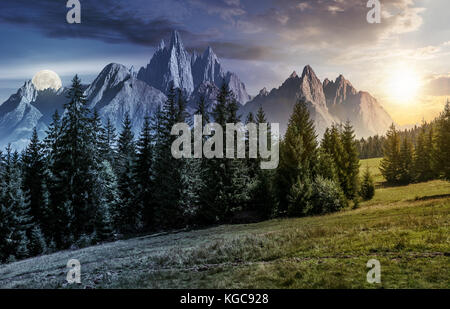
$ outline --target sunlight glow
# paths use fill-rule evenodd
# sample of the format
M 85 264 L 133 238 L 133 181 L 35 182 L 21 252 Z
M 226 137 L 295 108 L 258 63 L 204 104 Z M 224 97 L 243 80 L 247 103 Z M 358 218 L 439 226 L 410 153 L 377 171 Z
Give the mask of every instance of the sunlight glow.
M 418 96 L 421 85 L 421 80 L 418 74 L 414 69 L 407 67 L 402 67 L 395 70 L 390 76 L 388 80 L 388 92 L 391 97 L 395 101 L 399 103 L 411 103 Z

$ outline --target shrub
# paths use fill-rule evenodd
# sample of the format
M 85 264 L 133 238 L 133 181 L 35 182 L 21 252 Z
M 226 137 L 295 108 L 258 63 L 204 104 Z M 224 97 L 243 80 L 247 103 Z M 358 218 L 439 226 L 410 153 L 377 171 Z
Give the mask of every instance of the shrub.
M 307 214 L 324 214 L 329 213 L 336 212 L 348 206 L 348 202 L 340 186 L 335 181 L 323 178 L 322 176 L 317 176 L 313 184 L 313 192 L 311 202 L 312 207 Z
M 366 167 L 366 168 L 361 185 L 359 194 L 363 200 L 370 200 L 374 197 L 375 193 L 375 187 L 373 179 L 371 175 L 368 167 Z

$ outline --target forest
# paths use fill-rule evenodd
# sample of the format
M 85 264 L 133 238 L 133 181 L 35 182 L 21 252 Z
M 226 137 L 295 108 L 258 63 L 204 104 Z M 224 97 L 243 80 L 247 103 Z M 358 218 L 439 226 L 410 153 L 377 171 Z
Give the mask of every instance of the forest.
M 351 124 L 336 125 L 328 128 L 319 144 L 305 100 L 300 99 L 294 107 L 285 136 L 280 143 L 280 163 L 276 170 L 264 170 L 260 169 L 261 157 L 240 159 L 214 158 L 175 159 L 171 154 L 171 146 L 176 137 L 170 134 L 175 123 L 188 121 L 185 98 L 179 89 L 172 89 L 166 102 L 155 115 L 147 117 L 139 135 L 133 136 L 129 115 L 125 118 L 121 131 L 117 133 L 109 120 L 103 125 L 97 112 L 87 109 L 80 78 L 74 76 L 63 115 L 56 113 L 44 139 L 40 140 L 35 129 L 29 145 L 21 154 L 8 147 L 0 156 L 0 262 L 8 262 L 69 248 L 78 248 L 131 236 L 184 228 L 192 228 L 227 223 L 255 222 L 278 217 L 299 217 L 335 212 L 348 207 L 358 207 L 359 200 L 372 198 L 376 189 L 368 169 L 360 179 L 359 146 Z M 435 178 L 450 178 L 449 158 L 450 108 L 448 102 L 444 112 L 429 128 L 420 134 L 415 147 L 407 140 L 400 141 L 400 134 L 392 127 L 383 146 L 382 171 L 388 182 L 419 181 Z M 237 114 L 238 106 L 231 91 L 224 84 L 217 97 L 217 103 L 210 115 L 204 99 L 199 100 L 196 115 L 201 115 L 205 125 L 212 120 L 225 127 L 227 123 L 241 122 Z M 249 114 L 244 123 L 267 123 L 264 112 L 261 108 L 256 115 Z

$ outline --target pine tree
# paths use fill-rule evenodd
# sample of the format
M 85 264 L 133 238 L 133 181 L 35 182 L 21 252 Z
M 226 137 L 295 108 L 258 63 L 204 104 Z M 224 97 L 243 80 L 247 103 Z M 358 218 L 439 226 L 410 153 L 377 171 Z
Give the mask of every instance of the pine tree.
M 125 233 L 132 233 L 138 231 L 142 225 L 142 213 L 139 205 L 136 204 L 136 189 L 135 174 L 136 150 L 130 117 L 128 113 L 127 113 L 123 122 L 122 130 L 119 137 L 118 144 L 117 170 L 118 182 L 118 186 L 120 194 L 120 204 L 115 215 L 116 220 L 115 224 L 117 229 Z
M 353 128 L 349 121 L 347 121 L 343 128 L 341 140 L 342 140 L 343 152 L 342 156 L 343 156 L 342 162 L 346 162 L 343 165 L 343 174 L 345 175 L 343 183 L 341 182 L 342 189 L 348 200 L 353 199 L 357 196 L 358 192 L 359 180 L 359 154 L 357 150 L 355 136 Z
M 48 174 L 44 154 L 44 148 L 38 137 L 36 129 L 34 128 L 30 143 L 23 153 L 22 157 L 23 183 L 23 187 L 29 198 L 31 211 L 30 215 L 34 218 L 35 224 L 43 226 L 49 227 L 50 223 L 48 220 L 48 201 L 47 199 L 48 195 L 46 181 Z
M 423 125 L 418 137 L 415 151 L 414 162 L 414 172 L 415 180 L 421 182 L 430 180 L 434 178 L 434 173 L 432 165 L 433 154 L 432 135 L 433 134 L 430 127 L 428 133 L 426 130 L 426 125 Z
M 105 160 L 109 162 L 113 167 L 115 164 L 115 160 L 117 156 L 116 149 L 117 137 L 116 130 L 112 123 L 110 118 L 108 118 L 101 136 L 100 137 L 100 151 L 103 162 Z
M 152 169 L 153 151 L 152 146 L 151 125 L 149 117 L 145 117 L 144 123 L 140 135 L 137 145 L 137 158 L 135 166 L 136 188 L 137 189 L 136 196 L 137 203 L 140 203 L 139 207 L 143 212 L 143 218 L 145 226 L 149 229 L 153 228 L 154 222 L 154 209 L 152 193 L 152 184 L 153 180 Z
M 98 183 L 96 194 L 98 198 L 98 205 L 96 209 L 94 225 L 95 223 L 95 233 L 97 241 L 103 241 L 111 238 L 113 234 L 114 214 L 114 210 L 119 209 L 120 203 L 120 199 L 116 175 L 112 167 L 108 161 L 104 160 L 100 165 L 98 180 L 97 185 Z
M 53 165 L 56 153 L 58 153 L 59 149 L 59 141 L 61 133 L 61 120 L 57 109 L 52 116 L 52 122 L 49 126 L 48 130 L 46 132 L 46 136 L 44 142 L 45 156 L 47 160 L 47 165 Z
M 32 218 L 30 214 L 30 207 L 25 194 L 22 190 L 22 177 L 17 152 L 13 154 L 9 145 L 5 155 L 1 157 L 0 178 L 0 261 L 5 261 L 10 258 L 22 259 L 29 256 L 29 240 L 26 233 L 32 228 Z
M 309 200 L 312 194 L 312 180 L 316 175 L 318 156 L 318 151 L 315 130 L 313 122 L 310 118 L 306 100 L 300 100 L 294 107 L 293 113 L 290 118 L 287 131 L 285 137 L 280 146 L 280 162 L 276 174 L 276 182 L 279 207 L 279 211 L 283 213 L 287 212 L 291 215 L 296 216 L 305 214 L 305 210 L 310 208 Z
M 76 239 L 82 235 L 86 235 L 92 233 L 94 229 L 94 224 L 93 220 L 96 208 L 94 190 L 97 177 L 95 174 L 96 168 L 94 143 L 92 138 L 91 121 L 83 92 L 81 80 L 75 76 L 68 94 L 69 101 L 65 106 L 66 111 L 62 120 L 61 129 L 57 144 L 58 145 L 51 168 L 53 180 L 51 195 L 52 207 L 57 219 L 54 234 L 58 247 L 67 247 L 73 242 L 72 238 Z
M 413 178 L 413 147 L 411 142 L 405 137 L 404 136 L 400 149 L 400 165 L 399 174 L 398 178 L 400 183 L 405 184 L 407 184 L 411 182 Z
M 154 138 L 155 142 L 154 153 L 154 193 L 153 195 L 155 208 L 154 213 L 155 224 L 160 228 L 169 228 L 178 227 L 183 224 L 182 211 L 179 202 L 181 197 L 182 187 L 181 173 L 183 168 L 183 159 L 178 160 L 173 157 L 171 153 L 171 146 L 176 137 L 171 135 L 171 128 L 182 119 L 178 118 L 185 112 L 177 110 L 180 104 L 177 100 L 175 89 L 172 87 L 169 91 L 168 98 L 157 115 L 157 119 L 154 119 Z
M 441 114 L 437 123 L 436 142 L 436 147 L 434 153 L 434 157 L 436 164 L 436 169 L 438 174 L 443 178 L 450 181 L 450 117 L 450 102 L 447 101 L 445 108 L 442 114 Z
M 401 166 L 400 151 L 400 141 L 398 133 L 393 123 L 386 135 L 386 142 L 383 149 L 384 155 L 381 164 L 380 170 L 382 174 L 388 183 L 392 184 L 396 184 L 399 182 L 399 178 Z
M 366 167 L 361 184 L 360 191 L 359 193 L 362 198 L 367 201 L 372 199 L 375 193 L 375 187 L 373 179 L 368 166 L 366 166 Z
M 259 217 L 254 219 L 266 219 L 271 217 L 274 213 L 274 207 L 275 203 L 272 184 L 274 175 L 274 171 L 270 170 L 262 170 L 260 165 L 261 163 L 261 158 L 259 152 L 256 159 L 248 159 L 249 163 L 247 165 L 250 184 L 250 190 L 251 194 L 249 203 L 250 205 L 250 209 L 256 211 L 258 216 Z M 257 125 L 262 124 L 266 124 L 267 122 L 266 116 L 261 106 L 258 110 L 256 117 L 254 121 Z M 268 123 L 268 136 L 267 145 L 271 145 L 271 133 L 270 126 Z M 253 122 L 253 115 L 250 113 L 247 119 L 247 123 Z M 259 127 L 257 127 L 257 134 L 256 143 L 259 139 Z

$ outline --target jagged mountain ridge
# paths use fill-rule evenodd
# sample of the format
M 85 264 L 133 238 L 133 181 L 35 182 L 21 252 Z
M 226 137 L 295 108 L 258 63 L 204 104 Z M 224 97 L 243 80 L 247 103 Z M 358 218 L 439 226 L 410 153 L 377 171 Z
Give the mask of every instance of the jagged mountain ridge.
M 295 72 L 278 88 L 274 88 L 270 92 L 264 87 L 257 96 L 240 109 L 239 113 L 244 120 L 251 111 L 254 115 L 262 105 L 269 122 L 280 123 L 280 132 L 284 134 L 295 103 L 302 97 L 308 101 L 308 107 L 311 117 L 315 121 L 316 132 L 320 138 L 326 128 L 334 123 L 339 124 L 349 120 L 354 127 L 357 137 L 366 137 L 378 134 L 383 135 L 394 121 L 378 102 L 367 92 L 358 91 L 341 75 L 334 81 L 325 79 L 323 83 L 319 80 L 311 67 L 306 65 L 300 78 Z
M 219 88 L 223 81 L 227 82 L 239 103 L 250 101 L 241 107 L 239 112 L 243 121 L 250 111 L 256 113 L 259 106 L 263 106 L 269 121 L 280 123 L 281 132 L 284 133 L 295 102 L 302 96 L 309 101 L 308 106 L 311 116 L 315 120 L 318 136 L 333 123 L 345 122 L 348 118 L 354 124 L 358 137 L 384 133 L 393 120 L 375 99 L 368 92 L 359 92 L 341 75 L 334 82 L 327 79 L 322 83 L 309 65 L 305 67 L 300 77 L 294 72 L 279 88 L 269 91 L 265 88 L 253 99 L 247 94 L 245 86 L 235 74 L 224 70 L 217 56 L 210 46 L 202 55 L 195 52 L 191 55 L 185 50 L 178 33 L 174 32 L 169 47 L 162 42 L 146 69 L 142 67 L 138 74 L 133 67 L 128 68 L 120 64 L 113 63 L 106 66 L 91 84 L 84 86 L 89 108 L 97 109 L 103 121 L 109 118 L 119 131 L 126 113 L 130 114 L 135 135 L 138 135 L 145 116 L 151 116 L 167 98 L 164 92 L 142 80 L 148 70 L 157 59 L 162 59 L 164 71 L 158 87 L 166 91 L 169 84 L 176 81 L 188 97 L 187 109 L 191 114 L 196 110 L 200 97 L 205 97 L 209 111 L 213 110 Z M 31 81 L 27 81 L 19 90 L 0 106 L 0 148 L 4 148 L 10 142 L 16 149 L 23 149 L 27 144 L 33 128 L 37 128 L 41 138 L 45 136 L 45 132 L 55 110 L 63 114 L 66 101 L 67 89 L 62 88 L 57 91 L 50 89 L 39 91 L 35 89 Z M 190 67 L 180 69 L 180 65 Z
M 174 30 L 168 46 L 163 40 L 147 66 L 140 69 L 137 78 L 158 89 L 167 95 L 169 90 L 172 85 L 183 90 L 185 95 L 188 99 L 188 105 L 191 109 L 195 108 L 200 96 L 205 96 L 209 104 L 214 104 L 214 100 L 210 99 L 209 94 L 218 90 L 224 82 L 228 85 L 230 89 L 234 94 L 238 102 L 243 105 L 251 99 L 247 92 L 244 84 L 236 74 L 224 70 L 217 56 L 210 46 L 201 55 L 196 52 L 189 54 L 184 45 L 178 32 Z M 210 89 L 212 87 L 218 88 L 214 90 Z
M 146 115 L 151 116 L 168 99 L 162 92 L 137 79 L 133 71 L 122 65 L 113 63 L 106 66 L 93 82 L 89 86 L 85 86 L 84 94 L 89 108 L 97 110 L 104 124 L 109 119 L 119 132 L 126 113 L 129 113 L 132 121 L 133 131 L 137 137 Z M 64 105 L 67 101 L 67 88 L 62 88 L 57 91 L 50 89 L 42 91 L 36 90 L 31 81 L 27 81 L 21 88 L 4 103 L 0 107 L 0 147 L 4 148 L 10 142 L 15 149 L 23 149 L 28 144 L 32 131 L 36 127 L 41 138 L 45 136 L 45 132 L 52 119 L 53 114 L 57 109 L 61 115 L 64 111 Z

